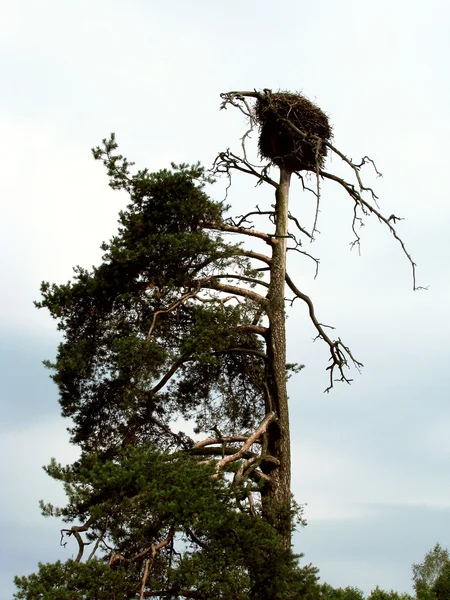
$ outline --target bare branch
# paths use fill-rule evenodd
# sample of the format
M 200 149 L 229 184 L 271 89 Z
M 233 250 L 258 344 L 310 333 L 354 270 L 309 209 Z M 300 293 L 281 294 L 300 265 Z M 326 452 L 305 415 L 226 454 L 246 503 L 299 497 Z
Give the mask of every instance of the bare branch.
M 250 513 L 252 516 L 256 516 L 257 514 L 253 497 L 252 492 L 249 490 L 247 494 L 247 496 L 249 503 L 249 507 Z
M 265 433 L 270 423 L 277 418 L 275 412 L 271 412 L 266 415 L 264 419 L 258 428 L 249 436 L 247 440 L 243 445 L 240 450 L 233 455 L 225 457 L 217 463 L 216 468 L 217 473 L 227 464 L 236 460 L 240 459 L 243 455 L 262 434 Z
M 257 185 L 265 182 L 271 185 L 277 189 L 279 184 L 268 175 L 268 169 L 269 165 L 252 165 L 249 161 L 234 154 L 228 149 L 227 151 L 219 153 L 214 162 L 212 170 L 213 174 L 224 174 L 229 176 L 232 169 L 254 176 L 258 179 Z
M 268 302 L 266 298 L 257 293 L 252 290 L 240 287 L 227 284 L 223 284 L 219 282 L 214 278 L 211 277 L 206 279 L 201 282 L 202 288 L 210 288 L 219 291 L 227 293 L 231 293 L 235 295 L 250 299 L 260 305 L 265 307 Z
M 286 248 L 287 251 L 295 251 L 311 259 L 315 264 L 315 272 L 314 279 L 316 279 L 318 274 L 319 270 L 320 259 L 318 259 L 313 256 L 309 253 L 305 251 L 300 249 L 300 245 L 296 238 L 291 234 L 288 236 L 295 242 L 295 246 Z
M 271 235 L 250 228 L 240 227 L 222 222 L 217 223 L 207 222 L 202 222 L 201 226 L 206 229 L 210 229 L 254 237 L 258 238 L 264 241 L 267 245 L 273 246 L 274 241 Z
M 341 158 L 345 163 L 349 165 L 355 174 L 357 179 L 360 191 L 369 191 L 371 195 L 374 202 L 377 203 L 378 198 L 374 192 L 372 188 L 364 186 L 362 182 L 360 174 L 360 170 L 362 166 L 368 163 L 372 164 L 373 167 L 378 177 L 382 177 L 382 175 L 377 169 L 375 164 L 373 160 L 366 156 L 362 160 L 360 164 L 356 164 L 329 142 L 326 140 L 325 145 Z
M 341 178 L 337 176 L 321 170 L 320 175 L 325 178 L 335 181 L 341 185 L 355 202 L 355 215 L 353 225 L 353 230 L 357 238 L 356 243 L 359 243 L 359 237 L 356 233 L 354 226 L 356 221 L 361 219 L 357 216 L 356 210 L 358 205 L 362 208 L 363 212 L 367 211 L 366 214 L 373 214 L 378 218 L 380 222 L 384 223 L 389 229 L 394 238 L 398 241 L 412 268 L 413 284 L 413 290 L 416 291 L 423 288 L 416 286 L 416 264 L 407 250 L 403 241 L 397 233 L 395 227 L 391 224 L 401 219 L 393 215 L 386 217 L 382 215 L 380 211 L 365 200 L 352 184 L 350 184 Z M 366 190 L 370 188 L 362 188 Z
M 331 339 L 324 330 L 324 326 L 317 320 L 315 313 L 314 306 L 310 298 L 299 290 L 292 281 L 288 274 L 286 274 L 286 283 L 296 296 L 307 304 L 311 320 L 318 333 L 317 338 L 321 338 L 329 346 L 330 352 L 330 357 L 331 365 L 326 369 L 330 371 L 330 384 L 325 391 L 328 392 L 333 386 L 334 379 L 333 378 L 335 369 L 338 369 L 340 376 L 339 380 L 349 383 L 353 380 L 346 377 L 344 373 L 344 367 L 348 367 L 348 362 L 347 357 L 351 360 L 354 366 L 359 370 L 364 365 L 354 358 L 348 347 L 344 345 L 340 339 L 336 340 Z
M 207 298 L 198 296 L 196 299 L 202 303 L 218 302 L 219 303 L 223 306 L 224 305 L 228 302 L 232 300 L 236 300 L 235 296 L 231 295 L 224 298 L 220 297 L 211 297 Z
M 149 572 L 149 568 L 152 561 L 153 563 L 153 557 L 150 559 L 146 559 L 145 561 L 145 565 L 144 572 L 142 580 L 140 593 L 139 600 L 143 600 L 144 597 L 145 587 L 147 580 Z
M 65 533 L 69 538 L 72 534 L 78 542 L 79 550 L 74 562 L 80 562 L 82 558 L 84 551 L 84 547 L 90 544 L 92 542 L 84 542 L 80 534 L 80 533 L 88 530 L 90 526 L 94 523 L 95 519 L 91 516 L 84 525 L 77 526 L 76 524 L 69 529 L 61 529 L 61 540 L 60 545 L 66 545 L 62 542 Z
M 251 211 L 247 213 L 244 215 L 238 215 L 235 219 L 239 219 L 236 223 L 233 218 L 231 224 L 239 227 L 240 226 L 244 223 L 248 222 L 248 217 L 256 215 L 260 216 L 261 215 L 269 215 L 269 217 L 273 217 L 275 215 L 275 211 L 261 211 L 257 205 L 257 210 L 255 211 Z
M 313 239 L 312 235 L 308 232 L 302 227 L 301 227 L 299 222 L 298 219 L 289 212 L 288 214 L 288 218 L 293 221 L 301 233 L 302 233 L 312 240 L 314 240 Z
M 316 135 L 303 131 L 288 118 L 279 115 L 280 121 L 285 123 L 294 132 L 304 139 L 316 141 L 316 159 L 319 155 L 322 144 L 342 159 L 354 172 L 360 192 L 366 191 L 370 194 L 375 207 L 365 200 L 352 184 L 337 176 L 328 173 L 320 169 L 320 161 L 316 160 L 317 191 L 307 188 L 304 183 L 303 177 L 299 174 L 304 189 L 307 189 L 316 195 L 317 201 L 315 218 L 311 237 L 313 238 L 316 228 L 319 209 L 320 193 L 320 176 L 338 182 L 361 208 L 364 212 L 373 213 L 389 228 L 394 238 L 398 241 L 412 268 L 414 290 L 425 289 L 416 285 L 416 265 L 406 248 L 404 242 L 398 235 L 391 221 L 395 224 L 400 218 L 393 215 L 387 218 L 380 213 L 377 202 L 378 198 L 374 191 L 371 187 L 365 186 L 361 178 L 360 171 L 364 165 L 371 164 L 378 178 L 383 176 L 377 168 L 375 162 L 367 156 L 363 156 L 360 163 L 356 163 L 334 146 L 331 142 Z M 250 119 L 252 128 L 256 125 L 255 117 L 252 109 L 248 106 L 246 98 L 261 100 L 270 98 L 270 89 L 262 92 L 254 91 L 233 91 L 221 94 L 223 100 L 221 108 L 225 108 L 229 104 L 238 107 Z M 356 237 L 355 244 L 359 245 L 360 238 L 356 232 L 355 226 L 357 221 L 361 221 L 356 212 L 352 227 Z M 240 159 L 232 155 L 231 167 L 235 168 L 235 161 Z M 246 110 L 242 109 L 241 103 L 245 104 Z
M 236 453 L 236 447 L 210 446 L 201 448 L 192 448 L 188 450 L 189 454 L 193 456 L 218 456 L 222 457 L 226 456 L 230 456 Z M 252 452 L 248 451 L 243 454 L 243 458 L 250 459 L 256 455 Z M 202 461 L 202 465 L 203 464 L 211 461 Z
M 230 443 L 241 442 L 246 442 L 249 438 L 249 436 L 232 436 L 228 437 L 221 437 L 209 438 L 196 443 L 192 448 L 193 449 L 201 448 L 209 445 L 218 444 Z M 254 443 L 261 443 L 257 439 Z
M 263 99 L 266 95 L 262 93 L 254 90 L 252 91 L 232 91 L 219 94 L 223 100 L 221 107 L 221 109 L 226 109 L 227 104 L 231 104 L 234 106 L 239 106 L 235 102 L 236 99 L 242 101 L 246 97 L 258 99 Z

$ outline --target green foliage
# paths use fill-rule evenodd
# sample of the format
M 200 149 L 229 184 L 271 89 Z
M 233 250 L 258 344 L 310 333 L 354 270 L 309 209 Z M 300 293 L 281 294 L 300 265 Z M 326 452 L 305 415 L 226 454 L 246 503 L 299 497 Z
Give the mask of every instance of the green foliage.
M 65 482 L 68 504 L 65 508 L 42 507 L 49 513 L 58 514 L 68 521 L 91 518 L 91 527 L 87 536 L 88 541 L 101 540 L 101 559 L 82 563 L 69 562 L 42 566 L 39 574 L 15 580 L 22 594 L 17 598 L 39 598 L 38 592 L 57 589 L 59 594 L 48 598 L 72 598 L 71 593 L 81 589 L 93 589 L 100 599 L 113 592 L 118 599 L 123 590 L 136 590 L 149 555 L 149 540 L 154 545 L 170 538 L 170 543 L 155 556 L 147 583 L 152 589 L 175 590 L 195 588 L 206 598 L 243 598 L 262 599 L 268 597 L 288 598 L 297 590 L 308 589 L 316 583 L 316 569 L 310 566 L 299 569 L 296 556 L 283 547 L 277 534 L 264 520 L 236 510 L 225 479 L 212 477 L 212 465 L 200 465 L 191 457 L 183 453 L 172 454 L 142 447 L 129 447 L 113 460 L 105 461 L 94 455 L 83 458 L 68 469 L 54 463 L 46 469 L 52 476 Z M 117 580 L 116 570 L 106 565 L 109 561 L 116 565 L 123 577 Z M 98 588 L 89 583 L 90 572 Z M 121 582 L 116 588 L 116 580 Z
M 345 588 L 334 588 L 328 584 L 324 584 L 320 586 L 320 595 L 322 600 L 365 600 L 363 592 L 359 588 L 348 586 Z M 412 597 L 405 593 L 401 594 L 392 590 L 388 591 L 383 590 L 377 586 L 371 592 L 367 598 L 367 600 L 412 600 Z
M 38 573 L 27 576 L 14 578 L 18 590 L 13 597 L 18 600 L 78 600 L 82 599 L 97 600 L 123 600 L 135 596 L 136 586 L 124 569 L 120 568 L 113 570 L 104 562 L 94 559 L 86 563 L 80 563 L 70 559 L 63 564 L 59 561 L 53 564 L 40 564 Z
M 412 597 L 405 593 L 401 594 L 392 590 L 386 591 L 381 589 L 377 586 L 374 590 L 372 590 L 367 600 L 412 600 Z
M 76 267 L 74 281 L 63 285 L 42 283 L 42 300 L 36 306 L 48 308 L 64 335 L 64 342 L 60 345 L 56 361 L 45 363 L 56 372 L 53 377 L 60 390 L 60 401 L 63 415 L 73 419 L 72 440 L 88 451 L 109 449 L 120 444 L 127 435 L 129 440 L 158 435 L 162 443 L 169 444 L 169 437 L 149 423 L 149 415 L 176 418 L 175 414 L 197 420 L 197 431 L 206 431 L 219 422 L 230 427 L 232 431 L 251 425 L 262 416 L 261 383 L 264 367 L 262 345 L 255 337 L 240 333 L 238 327 L 253 320 L 255 309 L 249 304 L 235 305 L 213 302 L 200 304 L 189 301 L 202 284 L 229 272 L 249 276 L 253 270 L 236 245 L 227 244 L 215 233 L 201 226 L 202 222 L 221 221 L 224 206 L 208 198 L 202 188 L 206 179 L 203 168 L 182 166 L 172 171 L 164 170 L 157 173 L 142 171 L 131 177 L 127 160 L 112 154 L 117 146 L 113 137 L 102 150 L 97 148 L 93 154 L 107 165 L 113 188 L 123 188 L 129 192 L 131 201 L 126 210 L 120 213 L 120 232 L 102 247 L 105 252 L 102 264 L 90 271 Z M 173 369 L 172 387 L 164 387 L 164 378 Z M 250 349 L 255 354 L 237 353 L 240 349 Z
M 192 597 L 210 599 L 318 598 L 317 570 L 310 565 L 300 568 L 297 557 L 262 516 L 262 494 L 275 463 L 267 456 L 267 434 L 260 437 L 260 456 L 251 448 L 217 473 L 216 461 L 239 450 L 238 440 L 220 448 L 195 448 L 189 433 L 175 431 L 176 424 L 191 418 L 196 434 L 244 437 L 256 429 L 268 411 L 269 383 L 265 340 L 254 332 L 265 312 L 251 296 L 234 295 L 232 301 L 220 294 L 220 282 L 231 284 L 244 280 L 248 290 L 261 278 L 240 246 L 224 241 L 215 226 L 224 222 L 225 206 L 208 198 L 203 186 L 210 181 L 201 166 L 173 165 L 171 170 L 130 172 L 132 164 L 118 153 L 114 136 L 92 152 L 106 166 L 112 188 L 127 191 L 131 202 L 120 214 L 118 234 L 103 246 L 103 263 L 89 270 L 77 266 L 73 280 L 61 285 L 42 283 L 39 308 L 48 308 L 63 336 L 55 361 L 46 363 L 58 388 L 63 416 L 72 419 L 71 438 L 81 449 L 80 459 L 65 467 L 52 459 L 45 472 L 64 485 L 68 503 L 60 508 L 41 501 L 42 515 L 61 517 L 66 524 L 63 541 L 78 544 L 77 560 L 40 566 L 38 574 L 16 578 L 17 598 L 134 598 L 142 592 L 168 598 Z M 301 508 L 293 502 L 284 515 L 289 529 L 301 515 Z M 286 365 L 286 372 L 301 370 L 295 365 Z M 258 498 L 250 504 L 251 493 Z
M 412 565 L 413 581 L 417 599 L 420 600 L 436 600 L 436 594 L 434 590 L 434 586 L 443 570 L 449 564 L 450 559 L 448 550 L 441 547 L 437 542 L 433 549 L 426 554 L 423 563 L 416 563 Z
M 320 589 L 321 589 L 321 596 L 322 600 L 364 600 L 364 596 L 362 591 L 358 588 L 349 586 L 345 588 L 334 588 L 328 584 L 323 584 Z
M 438 600 L 450 600 L 450 561 L 447 561 L 441 570 L 439 575 L 436 580 L 432 588 L 433 592 Z

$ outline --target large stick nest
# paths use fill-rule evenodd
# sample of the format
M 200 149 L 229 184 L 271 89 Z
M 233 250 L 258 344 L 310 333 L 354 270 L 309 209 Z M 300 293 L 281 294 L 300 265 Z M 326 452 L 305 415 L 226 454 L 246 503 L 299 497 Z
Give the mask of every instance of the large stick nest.
M 284 168 L 292 172 L 305 170 L 310 171 L 316 171 L 322 167 L 327 153 L 327 146 L 323 143 L 332 137 L 332 130 L 327 115 L 317 106 L 301 94 L 287 93 L 283 92 L 273 93 L 267 90 L 264 95 L 259 97 L 255 106 L 255 116 L 260 128 L 259 151 L 262 158 L 269 159 L 280 168 Z

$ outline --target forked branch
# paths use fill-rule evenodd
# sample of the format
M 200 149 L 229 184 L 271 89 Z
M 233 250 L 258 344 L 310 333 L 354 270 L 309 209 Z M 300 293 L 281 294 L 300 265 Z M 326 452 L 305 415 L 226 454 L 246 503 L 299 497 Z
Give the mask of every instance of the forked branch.
M 354 185 L 335 175 L 322 170 L 320 171 L 321 177 L 337 182 L 343 187 L 355 203 L 355 207 L 352 228 L 356 238 L 352 245 L 359 245 L 360 238 L 356 230 L 356 223 L 362 219 L 356 214 L 359 206 L 364 214 L 374 214 L 381 222 L 387 226 L 393 236 L 400 245 L 410 264 L 412 269 L 413 285 L 413 290 L 415 291 L 426 288 L 416 285 L 416 263 L 414 262 L 403 241 L 392 224 L 402 219 L 392 214 L 388 217 L 383 216 L 379 209 L 375 207 L 364 199 Z M 370 188 L 361 188 L 364 190 L 370 190 L 375 200 L 376 197 Z
M 276 420 L 276 413 L 272 411 L 267 414 L 257 429 L 249 436 L 240 449 L 234 454 L 223 458 L 217 463 L 216 468 L 217 474 L 225 466 L 230 463 L 240 459 L 249 448 L 266 432 L 269 425 L 272 421 Z
M 301 299 L 307 304 L 310 318 L 318 334 L 316 339 L 321 338 L 329 346 L 330 354 L 330 360 L 331 364 L 326 368 L 330 373 L 330 383 L 324 392 L 329 392 L 332 388 L 335 380 L 334 375 L 336 368 L 340 375 L 338 381 L 344 381 L 350 384 L 352 380 L 347 377 L 344 372 L 344 368 L 348 366 L 348 358 L 359 371 L 363 364 L 354 358 L 348 346 L 344 345 L 340 338 L 333 340 L 329 337 L 325 331 L 324 326 L 318 320 L 316 316 L 313 302 L 306 294 L 302 293 L 294 283 L 288 274 L 286 274 L 286 282 L 288 286 L 295 295 L 295 297 Z
M 230 233 L 234 233 L 247 236 L 259 238 L 267 244 L 273 247 L 274 241 L 272 236 L 266 233 L 256 230 L 252 228 L 248 228 L 234 225 L 223 222 L 203 222 L 202 225 L 204 228 L 218 231 L 222 231 Z
M 224 174 L 229 176 L 232 170 L 236 170 L 256 177 L 258 181 L 256 185 L 259 185 L 264 182 L 269 184 L 276 188 L 278 187 L 278 183 L 268 175 L 268 166 L 263 165 L 257 166 L 250 163 L 246 158 L 246 152 L 244 149 L 244 158 L 237 156 L 228 149 L 226 152 L 219 153 L 213 165 L 212 171 L 214 175 L 219 174 Z
M 70 536 L 73 535 L 77 541 L 79 548 L 77 556 L 75 559 L 75 562 L 80 562 L 82 558 L 84 551 L 84 547 L 91 544 L 90 542 L 86 542 L 82 539 L 81 532 L 84 532 L 88 530 L 90 526 L 94 523 L 95 519 L 91 516 L 85 524 L 77 526 L 75 525 L 68 529 L 61 529 L 61 545 L 66 545 L 63 542 L 64 535 Z

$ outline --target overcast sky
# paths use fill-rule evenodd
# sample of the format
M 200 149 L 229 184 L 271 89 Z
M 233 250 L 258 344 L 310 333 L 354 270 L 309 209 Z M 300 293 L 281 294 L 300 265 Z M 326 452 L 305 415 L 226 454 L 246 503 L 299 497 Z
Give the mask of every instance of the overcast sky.
M 60 548 L 58 524 L 40 517 L 38 500 L 63 501 L 61 490 L 40 469 L 53 456 L 64 463 L 76 457 L 76 449 L 69 446 L 54 387 L 40 361 L 54 356 L 58 340 L 53 321 L 31 304 L 39 295 L 40 280 L 66 282 L 76 264 L 88 267 L 100 259 L 99 244 L 115 232 L 117 214 L 127 199 L 109 189 L 103 168 L 91 158 L 90 149 L 115 130 L 122 152 L 140 166 L 155 170 L 178 161 L 211 163 L 218 151 L 237 146 L 244 122 L 234 110 L 219 112 L 219 93 L 233 89 L 269 88 L 304 92 L 328 113 L 333 124 L 336 145 L 354 159 L 369 153 L 385 177 L 375 180 L 368 170 L 367 179 L 378 188 L 382 212 L 405 217 L 397 226 L 418 266 L 418 283 L 430 289 L 413 293 L 410 267 L 398 244 L 377 221 L 369 218 L 362 232 L 361 256 L 350 251 L 352 204 L 335 186 L 324 185 L 319 225 L 321 233 L 310 251 L 321 259 L 321 271 L 315 282 L 313 264 L 293 261 L 291 269 L 301 289 L 313 298 L 320 321 L 330 324 L 365 366 L 351 386 L 340 384 L 327 395 L 327 350 L 314 337 L 304 305 L 295 304 L 288 321 L 289 359 L 307 365 L 290 383 L 294 491 L 298 501 L 306 504 L 307 527 L 296 534 L 295 549 L 320 568 L 322 580 L 336 586 L 357 585 L 367 593 L 376 586 L 410 592 L 410 569 L 437 541 L 450 548 L 450 328 L 448 310 L 450 303 L 450 200 L 447 186 L 450 89 L 450 5 L 447 0 L 316 1 L 290 0 L 247 2 L 108 0 L 0 0 L 0 61 L 1 75 L 0 116 L 1 282 L 1 403 L 0 472 L 4 490 L 0 500 L 0 600 L 12 598 L 12 575 L 32 572 L 38 563 L 72 556 L 75 547 Z M 272 203 L 271 192 L 237 178 L 229 198 L 235 211 Z M 294 186 L 290 208 L 310 227 L 314 208 L 312 199 Z M 327 170 L 343 172 L 335 158 Z

